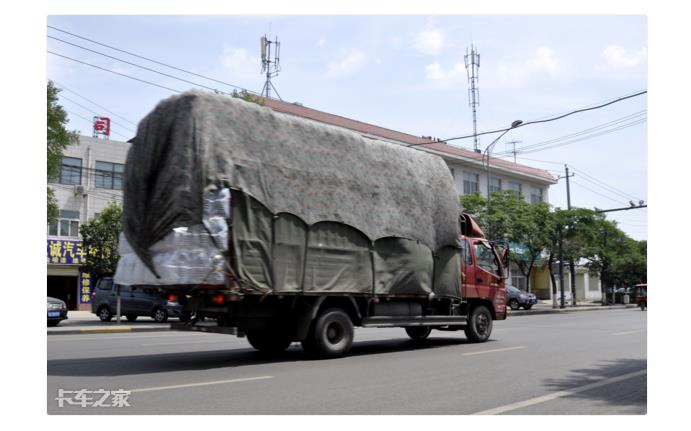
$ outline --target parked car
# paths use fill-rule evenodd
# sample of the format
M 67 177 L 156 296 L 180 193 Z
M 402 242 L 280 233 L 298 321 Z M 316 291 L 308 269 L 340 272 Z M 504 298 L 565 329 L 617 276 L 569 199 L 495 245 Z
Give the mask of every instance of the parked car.
M 47 326 L 56 326 L 63 320 L 67 320 L 67 307 L 65 302 L 57 298 L 47 297 Z
M 120 314 L 126 317 L 128 321 L 134 321 L 140 316 L 150 316 L 157 322 L 162 323 L 167 321 L 169 317 L 175 317 L 187 322 L 191 317 L 183 311 L 183 307 L 178 303 L 175 295 L 167 295 L 159 288 L 155 286 L 127 286 L 115 284 L 110 276 L 98 280 L 92 295 L 92 312 L 105 322 L 110 321 L 117 312 L 117 289 L 120 288 Z
M 509 307 L 513 310 L 517 310 L 521 307 L 528 310 L 535 304 L 537 304 L 537 300 L 536 296 L 532 293 L 528 293 L 517 288 L 511 285 L 507 285 L 506 292 L 506 302 Z

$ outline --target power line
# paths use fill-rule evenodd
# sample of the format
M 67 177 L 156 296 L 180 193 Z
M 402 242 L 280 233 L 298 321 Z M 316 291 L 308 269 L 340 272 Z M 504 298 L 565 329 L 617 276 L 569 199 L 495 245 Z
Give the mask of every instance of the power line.
M 558 120 L 574 114 L 588 111 L 602 108 L 618 102 L 642 95 L 647 93 L 647 89 L 627 96 L 623 96 L 608 102 L 596 106 L 574 110 L 558 116 L 546 119 L 526 122 L 512 129 L 515 129 L 529 125 L 543 123 Z M 513 128 L 512 127 L 494 130 L 456 137 L 441 140 L 446 142 L 454 140 L 465 139 L 475 136 L 504 132 Z M 425 145 L 423 144 L 415 144 L 418 145 Z
M 521 151 L 522 154 L 528 154 L 532 153 L 560 147 L 568 145 L 590 139 L 608 134 L 643 123 L 647 121 L 646 119 L 640 119 L 623 125 L 596 133 L 591 134 L 583 137 L 555 144 L 538 147 L 525 151 Z
M 622 123 L 626 121 L 632 120 L 637 117 L 641 117 L 646 113 L 646 109 L 609 122 L 605 123 L 586 129 L 567 135 L 533 144 L 522 147 L 518 149 L 519 154 L 528 150 L 544 146 L 561 141 L 567 140 L 573 138 L 603 129 L 606 129 L 607 127 Z M 504 151 L 503 154 L 507 154 L 512 153 L 509 151 Z
M 611 191 L 612 192 L 628 199 L 640 200 L 640 199 L 623 191 L 605 183 L 590 175 L 575 166 L 571 166 L 574 170 L 582 175 L 584 179 Z
M 48 53 L 82 64 L 101 70 L 108 72 L 131 79 L 151 85 L 167 90 L 178 93 L 182 93 L 184 91 L 175 89 L 158 84 L 138 78 L 118 72 L 95 65 L 60 54 L 47 50 Z
M 113 112 L 93 101 L 83 96 L 61 84 L 54 80 L 50 80 L 55 84 L 56 84 L 59 89 L 65 90 L 91 103 L 109 113 L 114 116 L 119 118 L 128 123 L 136 127 L 137 127 L 137 124 Z
M 81 115 L 66 109 L 65 110 L 65 111 L 72 115 L 76 116 L 85 120 L 90 123 L 92 123 L 94 119 L 90 119 Z M 116 131 L 112 130 L 111 132 L 120 136 L 124 138 L 124 139 L 128 139 L 130 138 L 126 136 L 121 134 Z
M 147 71 L 155 73 L 193 85 L 207 89 L 218 93 L 227 94 L 215 88 L 194 82 L 172 75 L 144 66 L 109 55 L 78 45 L 65 41 L 61 39 L 50 36 L 47 37 L 76 47 L 87 51 L 92 52 L 105 57 L 136 67 L 140 68 Z
M 222 81 L 180 68 L 146 57 L 109 45 L 63 30 L 59 28 L 48 25 L 47 27 L 49 28 L 89 42 L 120 52 L 163 66 L 182 72 L 199 77 L 215 82 L 240 90 L 242 90 L 258 95 L 256 92 L 251 91 L 239 86 Z
M 62 96 L 58 96 L 61 100 L 63 99 L 68 101 L 95 115 L 100 115 L 100 114 L 87 107 L 86 107 L 71 99 L 63 95 Z M 126 127 L 119 123 L 113 123 L 116 124 L 120 127 L 126 130 L 136 134 L 136 132 L 130 128 Z
M 621 205 L 622 201 L 617 200 L 605 195 L 598 192 L 580 184 L 575 181 L 572 180 L 571 183 L 576 185 L 595 194 L 596 194 L 609 200 L 617 203 Z

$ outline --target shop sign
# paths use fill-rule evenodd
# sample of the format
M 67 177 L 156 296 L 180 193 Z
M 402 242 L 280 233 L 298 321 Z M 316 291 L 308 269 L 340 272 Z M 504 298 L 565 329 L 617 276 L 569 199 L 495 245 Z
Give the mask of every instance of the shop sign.
M 79 304 L 91 304 L 91 293 L 93 288 L 92 281 L 91 277 L 89 273 L 85 273 L 80 271 L 79 282 Z
M 82 243 L 80 240 L 56 239 L 47 239 L 47 264 L 68 265 L 81 265 L 86 263 L 86 254 L 82 247 Z

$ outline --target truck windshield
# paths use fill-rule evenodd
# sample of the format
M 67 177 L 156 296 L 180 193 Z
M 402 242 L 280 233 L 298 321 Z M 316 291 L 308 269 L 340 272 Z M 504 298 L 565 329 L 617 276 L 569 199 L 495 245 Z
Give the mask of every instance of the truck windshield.
M 483 242 L 479 241 L 475 243 L 475 250 L 476 258 L 478 266 L 479 266 L 487 271 L 495 274 L 501 277 L 498 261 L 494 252 L 490 246 Z

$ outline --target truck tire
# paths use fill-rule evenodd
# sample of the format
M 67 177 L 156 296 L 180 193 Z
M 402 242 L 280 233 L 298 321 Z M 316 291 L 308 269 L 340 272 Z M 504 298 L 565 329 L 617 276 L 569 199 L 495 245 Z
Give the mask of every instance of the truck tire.
M 322 357 L 336 357 L 345 355 L 351 348 L 354 336 L 353 324 L 347 313 L 340 309 L 336 308 L 332 308 L 326 310 L 321 313 L 314 324 L 314 331 L 310 331 L 311 340 L 306 340 L 307 342 L 303 342 L 303 349 L 306 345 L 306 351 L 311 351 Z
M 478 305 L 472 309 L 468 323 L 465 329 L 465 334 L 469 342 L 483 342 L 490 338 L 492 328 L 492 316 L 488 308 L 482 305 Z
M 431 327 L 427 326 L 412 326 L 410 327 L 405 327 L 405 330 L 408 336 L 414 341 L 421 341 L 426 339 L 430 335 L 431 331 Z
M 284 333 L 271 331 L 272 330 L 267 330 L 263 331 L 251 331 L 246 334 L 248 340 L 252 347 L 263 353 L 274 354 L 282 352 L 288 348 L 292 342 L 291 337 Z

